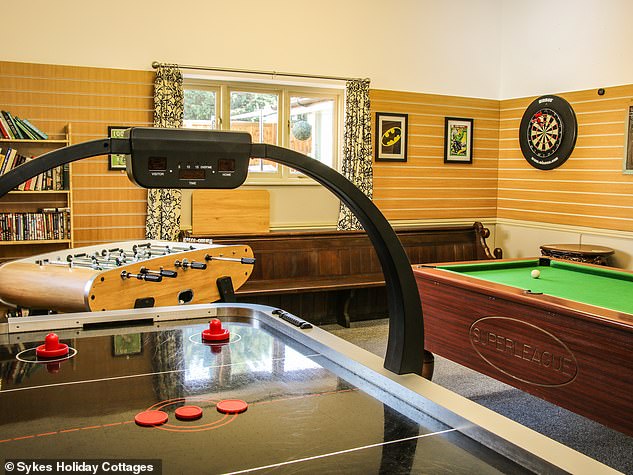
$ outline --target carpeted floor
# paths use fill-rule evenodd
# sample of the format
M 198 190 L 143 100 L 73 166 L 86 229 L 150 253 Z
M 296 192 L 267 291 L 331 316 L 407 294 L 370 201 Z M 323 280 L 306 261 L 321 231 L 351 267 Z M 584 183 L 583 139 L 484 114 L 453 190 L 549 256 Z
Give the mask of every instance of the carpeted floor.
M 442 386 L 455 392 L 589 456 L 625 473 L 633 474 L 633 439 L 599 424 L 462 366 L 440 357 L 436 356 L 433 381 Z M 348 329 L 335 324 L 322 326 L 322 328 L 375 354 L 384 357 L 386 348 L 388 328 L 388 319 L 352 323 L 352 327 Z M 633 417 L 630 413 L 622 417 Z

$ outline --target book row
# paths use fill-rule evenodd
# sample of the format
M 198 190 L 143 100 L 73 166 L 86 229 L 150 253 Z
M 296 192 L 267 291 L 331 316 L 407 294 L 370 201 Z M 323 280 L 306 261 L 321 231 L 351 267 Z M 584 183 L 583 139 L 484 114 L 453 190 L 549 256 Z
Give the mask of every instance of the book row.
M 68 166 L 59 166 L 28 180 L 17 187 L 17 190 L 24 191 L 40 191 L 55 190 L 55 191 L 68 189 L 67 185 L 68 181 Z M 8 147 L 4 152 L 0 148 L 0 175 L 5 173 L 33 159 L 32 157 L 27 157 L 17 152 L 17 149 Z
M 28 140 L 44 140 L 48 139 L 48 135 L 43 132 L 26 119 L 21 119 L 13 115 L 6 111 L 0 111 L 0 132 L 1 138 L 7 139 Z
M 70 227 L 70 213 L 69 209 L 61 208 L 52 208 L 53 212 L 45 209 L 35 212 L 24 212 L 0 213 L 0 241 L 19 241 L 42 240 L 70 239 L 71 230 Z

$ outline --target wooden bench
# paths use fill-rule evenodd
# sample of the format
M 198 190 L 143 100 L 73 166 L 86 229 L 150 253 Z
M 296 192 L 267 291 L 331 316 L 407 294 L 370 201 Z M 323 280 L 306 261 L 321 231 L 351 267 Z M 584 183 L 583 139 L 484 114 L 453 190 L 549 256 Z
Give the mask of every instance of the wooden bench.
M 251 247 L 257 260 L 251 277 L 236 293 L 237 301 L 268 305 L 285 309 L 317 324 L 337 322 L 348 327 L 351 320 L 362 320 L 374 318 L 383 318 L 388 314 L 384 279 L 378 258 L 369 239 L 364 231 L 307 231 L 295 232 L 209 236 L 198 236 L 184 235 L 185 240 L 211 239 L 218 244 L 245 244 Z M 489 232 L 481 223 L 477 222 L 470 226 L 423 227 L 397 230 L 397 234 L 412 264 L 468 260 L 492 259 L 501 257 L 501 250 L 496 248 L 492 254 L 486 243 Z

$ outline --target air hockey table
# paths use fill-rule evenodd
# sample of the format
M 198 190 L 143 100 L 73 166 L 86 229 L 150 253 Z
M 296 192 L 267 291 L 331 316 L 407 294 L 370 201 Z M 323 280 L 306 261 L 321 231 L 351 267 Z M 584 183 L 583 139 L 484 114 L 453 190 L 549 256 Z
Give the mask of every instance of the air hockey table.
M 15 473 L 20 461 L 37 459 L 53 465 L 63 460 L 69 468 L 74 463 L 145 465 L 153 468 L 148 473 L 390 473 L 617 473 L 612 469 L 434 384 L 415 374 L 398 375 L 384 369 L 380 358 L 278 309 L 251 304 L 213 304 L 11 318 L 0 326 L 0 379 L 0 452 L 6 473 Z M 70 350 L 67 357 L 40 360 L 34 353 L 52 327 Z M 230 335 L 226 342 L 207 343 L 200 336 L 216 318 Z M 165 413 L 169 420 L 159 425 L 138 425 L 137 415 L 157 409 Z M 245 401 L 247 410 L 237 413 L 220 413 L 218 407 L 227 400 Z M 202 416 L 192 420 L 176 417 L 178 409 L 187 406 L 199 407 Z

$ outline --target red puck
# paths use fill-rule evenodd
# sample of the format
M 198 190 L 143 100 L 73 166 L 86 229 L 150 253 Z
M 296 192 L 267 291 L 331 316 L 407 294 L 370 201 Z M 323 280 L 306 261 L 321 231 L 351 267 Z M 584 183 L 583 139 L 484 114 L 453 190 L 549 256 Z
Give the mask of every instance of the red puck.
M 182 420 L 195 420 L 201 418 L 203 414 L 203 410 L 197 406 L 190 405 L 188 406 L 181 406 L 175 410 L 175 415 L 177 419 Z
M 69 351 L 68 345 L 59 342 L 58 334 L 53 333 L 49 333 L 45 338 L 45 343 L 41 345 L 36 348 L 36 356 L 46 358 L 51 358 L 64 356 L 68 355 Z
M 203 330 L 202 333 L 202 341 L 226 341 L 230 338 L 230 334 L 229 330 L 222 328 L 222 322 L 218 319 L 212 319 L 209 323 L 209 329 Z
M 148 410 L 137 414 L 135 417 L 135 421 L 137 425 L 147 427 L 161 425 L 167 422 L 168 418 L 168 414 L 162 411 L 156 410 Z
M 229 399 L 227 400 L 223 400 L 217 403 L 217 410 L 222 413 L 227 414 L 237 414 L 247 411 L 248 405 L 245 401 L 236 399 Z

